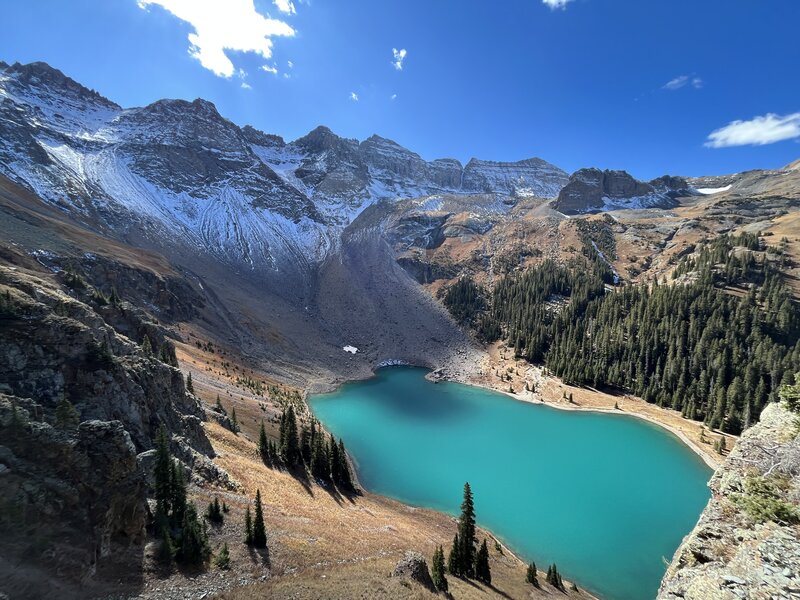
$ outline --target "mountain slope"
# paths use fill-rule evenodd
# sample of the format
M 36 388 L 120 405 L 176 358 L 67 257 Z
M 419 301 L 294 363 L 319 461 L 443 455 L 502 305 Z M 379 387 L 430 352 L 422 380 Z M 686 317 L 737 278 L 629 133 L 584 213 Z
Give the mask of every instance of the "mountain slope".
M 428 162 L 390 140 L 374 136 L 362 142 L 340 138 L 324 126 L 291 143 L 248 127 L 242 128 L 223 118 L 209 101 L 160 100 L 142 108 L 124 109 L 43 63 L 0 65 L 0 173 L 28 187 L 46 200 L 116 237 L 130 237 L 161 250 L 179 245 L 255 271 L 281 271 L 300 263 L 319 264 L 338 247 L 340 233 L 365 207 L 379 201 L 441 193 L 555 196 L 567 179 L 566 173 L 539 158 L 507 164 L 472 160 L 465 167 L 451 159 Z

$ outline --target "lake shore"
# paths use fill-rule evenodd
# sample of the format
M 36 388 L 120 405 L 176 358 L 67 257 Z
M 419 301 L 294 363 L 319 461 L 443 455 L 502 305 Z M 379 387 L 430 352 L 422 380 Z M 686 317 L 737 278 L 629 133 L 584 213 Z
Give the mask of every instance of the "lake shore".
M 727 451 L 732 450 L 738 438 L 706 427 L 702 423 L 683 418 L 680 412 L 650 404 L 637 397 L 626 395 L 615 395 L 591 389 L 567 385 L 557 378 L 545 373 L 543 368 L 514 358 L 512 352 L 498 343 L 487 347 L 487 352 L 482 360 L 474 364 L 448 365 L 429 374 L 431 380 L 445 380 L 480 387 L 500 393 L 519 401 L 548 406 L 561 410 L 574 411 L 586 411 L 630 415 L 662 427 L 677 437 L 706 463 L 711 469 L 717 469 L 725 457 L 714 450 L 714 442 L 721 437 L 725 438 Z M 536 390 L 527 392 L 526 384 Z

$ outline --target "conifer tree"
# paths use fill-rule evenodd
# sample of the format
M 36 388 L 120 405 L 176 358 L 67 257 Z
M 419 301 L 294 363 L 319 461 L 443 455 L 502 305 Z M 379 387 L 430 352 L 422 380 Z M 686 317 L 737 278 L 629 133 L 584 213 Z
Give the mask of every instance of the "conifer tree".
M 206 516 L 209 521 L 216 524 L 221 524 L 224 520 L 223 512 L 219 502 L 219 500 L 216 496 L 213 501 L 209 503 L 206 513 Z
M 310 465 L 311 461 L 312 447 L 312 438 L 311 429 L 307 426 L 303 425 L 301 429 L 300 443 L 301 455 L 303 463 Z
M 258 443 L 258 448 L 259 454 L 263 462 L 267 463 L 269 458 L 268 446 L 268 442 L 266 434 L 263 419 L 260 424 L 259 436 Z
M 181 563 L 195 565 L 200 564 L 209 554 L 207 535 L 202 525 L 198 519 L 196 509 L 194 503 L 188 503 L 183 515 L 180 538 L 180 544 L 177 555 Z
M 267 544 L 267 540 L 263 515 L 263 510 L 260 493 L 258 489 L 254 503 L 255 507 L 255 515 L 252 532 L 252 545 L 256 548 L 266 548 Z
M 316 435 L 314 441 L 312 449 L 311 471 L 313 476 L 318 479 L 323 481 L 328 479 L 330 474 L 327 446 L 324 442 L 322 435 Z
M 527 566 L 526 581 L 529 583 L 538 588 L 539 586 L 538 576 L 536 566 L 534 562 L 532 562 Z
M 183 467 L 177 462 L 170 459 L 172 463 L 170 482 L 170 504 L 171 508 L 170 521 L 174 528 L 180 526 L 184 518 L 187 505 L 187 495 L 184 471 Z
M 440 544 L 434 552 L 432 563 L 432 569 L 431 573 L 433 582 L 435 587 L 438 591 L 444 592 L 448 592 L 448 582 L 445 575 L 445 569 L 444 554 L 442 546 Z
M 339 468 L 338 466 L 339 479 L 336 483 L 341 487 L 348 490 L 352 490 L 354 488 L 352 477 L 345 447 L 342 439 L 340 437 L 338 444 L 338 459 L 340 463 Z
M 194 390 L 191 371 L 189 372 L 186 379 L 186 388 L 189 393 L 193 395 L 195 394 Z
M 463 572 L 460 573 L 470 578 L 473 574 L 473 569 L 475 562 L 475 515 L 473 497 L 468 481 L 464 486 L 464 494 L 461 506 L 461 515 L 459 519 L 458 533 L 460 545 L 459 556 L 459 563 Z
M 75 429 L 78 425 L 80 420 L 80 416 L 77 410 L 67 398 L 64 396 L 57 406 L 55 414 L 55 420 L 56 426 L 60 429 Z
M 251 507 L 247 506 L 245 514 L 245 539 L 244 541 L 246 545 L 251 546 L 253 545 L 253 526 L 250 508 Z
M 166 431 L 165 427 L 162 425 L 159 429 L 156 440 L 156 451 L 154 467 L 154 482 L 156 505 L 156 517 L 164 519 L 168 517 L 171 508 L 172 488 L 172 462 L 169 450 Z
M 235 407 L 232 406 L 230 415 L 231 427 L 231 431 L 236 435 L 239 431 L 239 427 Z
M 458 577 L 462 576 L 463 572 L 461 561 L 461 546 L 458 534 L 456 532 L 448 558 L 447 568 L 449 573 Z
M 474 573 L 475 571 L 475 578 L 480 581 L 488 585 L 491 585 L 491 577 L 489 561 L 489 555 L 486 540 L 484 539 L 476 555 Z
M 228 545 L 226 541 L 215 559 L 215 565 L 219 568 L 223 570 L 228 570 L 230 566 L 230 555 Z
M 287 467 L 291 468 L 298 465 L 300 457 L 300 451 L 295 413 L 291 404 L 285 412 L 285 419 L 283 437 L 283 442 L 281 450 L 281 455 L 283 460 Z
M 141 348 L 143 355 L 148 357 L 152 356 L 153 352 L 152 344 L 148 335 L 145 333 L 141 346 Z

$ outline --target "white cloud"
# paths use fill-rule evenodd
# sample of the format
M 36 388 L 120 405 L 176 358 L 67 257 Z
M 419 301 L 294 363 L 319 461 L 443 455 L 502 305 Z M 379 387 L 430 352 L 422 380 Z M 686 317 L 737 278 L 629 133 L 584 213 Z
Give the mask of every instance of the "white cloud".
M 671 80 L 662 86 L 662 89 L 673 91 L 680 89 L 688 85 L 696 89 L 703 87 L 703 82 L 700 77 L 685 75 L 681 75 Z
M 558 9 L 565 9 L 568 3 L 574 0 L 542 0 L 544 4 L 553 10 Z
M 739 120 L 734 121 L 725 126 L 714 131 L 708 136 L 705 147 L 718 148 L 747 145 L 765 145 L 787 140 L 800 138 L 800 112 L 782 116 L 772 113 L 761 116 L 757 116 L 747 121 Z
M 195 31 L 188 36 L 190 44 L 189 54 L 200 62 L 202 66 L 219 76 L 228 78 L 236 74 L 236 69 L 226 54 L 226 50 L 237 52 L 253 52 L 266 59 L 272 58 L 272 38 L 278 36 L 292 36 L 296 33 L 293 28 L 283 21 L 262 16 L 256 11 L 253 0 L 138 0 L 138 5 L 144 9 L 152 5 L 159 5 L 179 19 L 192 25 Z
M 294 68 L 294 64 L 293 61 L 289 60 L 288 62 L 287 60 L 287 65 L 290 69 Z
M 396 70 L 403 70 L 403 62 L 407 54 L 407 49 L 400 49 L 392 48 L 393 59 L 392 64 Z
M 397 94 L 393 94 L 390 96 L 390 100 L 396 100 L 397 96 Z
M 261 66 L 261 70 L 276 75 L 278 74 L 278 70 L 276 66 L 265 64 Z
M 358 96 L 355 92 L 351 92 L 349 98 L 352 101 L 357 102 L 359 101 L 359 97 Z
M 287 14 L 296 14 L 295 6 L 291 0 L 274 0 L 274 4 L 280 12 Z
M 252 86 L 251 86 L 247 83 L 243 81 L 241 84 L 241 88 L 248 90 L 252 89 Z

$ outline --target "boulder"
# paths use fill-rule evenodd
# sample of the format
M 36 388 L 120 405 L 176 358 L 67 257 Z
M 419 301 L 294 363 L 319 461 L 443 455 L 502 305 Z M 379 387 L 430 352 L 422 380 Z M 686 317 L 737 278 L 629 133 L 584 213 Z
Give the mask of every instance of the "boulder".
M 400 561 L 395 566 L 391 574 L 392 577 L 401 577 L 408 578 L 422 585 L 431 591 L 435 591 L 435 587 L 429 571 L 427 563 L 424 557 L 419 552 L 408 551 Z

